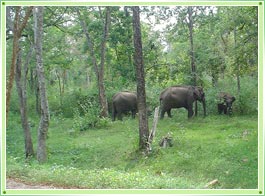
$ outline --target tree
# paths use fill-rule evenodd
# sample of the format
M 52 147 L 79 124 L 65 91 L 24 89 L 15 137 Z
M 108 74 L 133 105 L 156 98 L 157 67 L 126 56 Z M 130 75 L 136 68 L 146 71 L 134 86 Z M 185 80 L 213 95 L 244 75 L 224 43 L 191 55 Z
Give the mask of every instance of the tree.
M 85 21 L 82 17 L 79 8 L 76 8 L 77 13 L 80 21 L 81 26 L 86 37 L 90 53 L 95 70 L 97 78 L 97 81 L 99 93 L 99 101 L 101 108 L 101 116 L 103 117 L 107 117 L 108 115 L 108 106 L 106 97 L 105 93 L 104 78 L 105 56 L 106 48 L 106 43 L 108 38 L 110 23 L 110 7 L 106 7 L 105 10 L 105 19 L 103 24 L 102 35 L 102 40 L 100 46 L 100 62 L 98 65 L 94 48 L 94 44 L 91 37 Z M 101 10 L 99 7 L 99 11 L 101 12 Z
M 34 7 L 34 43 L 36 55 L 36 63 L 37 61 L 36 70 L 38 78 L 38 83 L 40 96 L 41 108 L 41 117 L 39 126 L 38 131 L 38 141 L 37 156 L 37 160 L 41 163 L 47 161 L 46 139 L 47 137 L 49 122 L 49 115 L 48 102 L 46 92 L 45 77 L 44 73 L 43 58 L 42 50 L 43 26 L 43 15 L 44 7 Z
M 13 30 L 12 28 L 13 36 L 13 50 L 11 67 L 8 80 L 7 83 L 6 102 L 6 120 L 7 122 L 11 95 L 13 84 L 15 72 L 15 68 L 16 64 L 17 56 L 19 49 L 19 40 L 22 34 L 22 32 L 26 26 L 29 18 L 31 14 L 33 7 L 29 7 L 26 12 L 26 14 L 21 24 L 19 24 L 21 19 L 20 16 L 21 7 L 19 6 L 17 7 L 16 7 L 14 23 Z M 10 26 L 8 22 L 7 24 Z
M 195 56 L 194 48 L 193 37 L 193 28 L 194 24 L 193 19 L 193 7 L 189 6 L 188 7 L 188 21 L 187 23 L 189 31 L 190 50 L 190 57 L 191 67 L 192 79 L 192 83 L 195 87 L 197 84 L 196 73 Z
M 134 46 L 135 50 L 134 57 L 134 61 L 136 69 L 137 87 L 137 95 L 139 118 L 139 148 L 142 150 L 146 150 L 148 147 L 147 143 L 149 134 L 148 124 L 148 120 L 146 102 L 145 81 L 144 65 L 143 60 L 142 46 L 140 21 L 139 8 L 138 6 L 134 6 L 133 8 L 132 6 L 133 12 L 133 20 L 134 42 Z
M 26 62 L 24 65 L 24 69 L 22 73 L 22 64 L 21 55 L 22 51 L 20 47 L 17 55 L 16 70 L 15 77 L 18 94 L 20 105 L 20 111 L 21 115 L 22 127 L 24 131 L 25 149 L 25 153 L 26 159 L 34 154 L 33 146 L 28 119 L 27 104 L 26 85 L 26 78 L 29 61 L 31 57 L 32 51 L 32 47 L 31 47 L 27 56 Z

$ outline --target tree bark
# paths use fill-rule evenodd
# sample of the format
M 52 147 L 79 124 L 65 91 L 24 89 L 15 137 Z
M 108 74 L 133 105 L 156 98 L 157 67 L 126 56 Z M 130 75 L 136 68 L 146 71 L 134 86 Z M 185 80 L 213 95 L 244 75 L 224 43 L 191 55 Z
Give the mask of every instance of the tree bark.
M 24 130 L 25 150 L 25 154 L 26 158 L 30 157 L 30 156 L 34 155 L 33 145 L 31 135 L 28 119 L 27 109 L 27 105 L 26 86 L 26 74 L 27 70 L 26 69 L 28 61 L 29 63 L 29 58 L 31 58 L 31 52 L 32 50 L 30 49 L 28 57 L 27 55 L 27 60 L 24 67 L 24 78 L 22 75 L 22 68 L 21 53 L 21 49 L 20 49 L 17 55 L 16 69 L 16 73 L 15 76 L 17 89 L 20 105 L 20 110 L 22 125 L 23 130 Z
M 37 156 L 37 160 L 41 163 L 46 162 L 47 160 L 46 141 L 49 123 L 49 114 L 47 97 L 46 92 L 45 78 L 44 71 L 42 55 L 42 48 L 43 26 L 43 12 L 44 8 L 40 6 L 41 7 L 34 7 L 34 41 L 36 56 L 36 61 L 37 63 L 36 68 L 38 79 L 38 83 L 40 95 L 41 111 L 41 117 L 39 126 L 38 131 L 38 141 Z
M 109 7 L 106 7 L 105 23 L 103 26 L 103 35 L 101 45 L 101 58 L 99 66 L 97 63 L 94 50 L 94 45 L 91 38 L 86 24 L 82 17 L 78 8 L 76 8 L 77 13 L 80 21 L 81 26 L 86 37 L 90 51 L 90 57 L 91 55 L 93 65 L 94 65 L 97 78 L 97 81 L 99 93 L 99 101 L 101 108 L 101 116 L 103 117 L 107 117 L 108 115 L 108 108 L 107 99 L 105 93 L 104 76 L 105 58 L 106 44 L 109 32 L 110 20 L 110 11 Z
M 235 50 L 234 48 L 235 54 L 235 62 L 237 71 L 236 75 L 237 81 L 237 90 L 238 96 L 240 96 L 240 92 L 241 88 L 240 83 L 240 63 L 238 62 L 237 51 L 236 53 L 237 49 L 237 31 L 235 26 L 234 28 L 234 46 Z
M 17 54 L 19 49 L 18 46 L 19 45 L 18 43 L 22 33 L 23 29 L 25 28 L 32 11 L 33 7 L 29 7 L 27 10 L 26 14 L 21 24 L 19 26 L 20 16 L 20 12 L 21 8 L 19 5 L 17 8 L 16 6 L 16 11 L 15 15 L 13 31 L 13 46 L 12 59 L 10 71 L 9 76 L 7 83 L 6 100 L 6 122 L 8 122 L 8 116 L 9 108 L 11 97 L 11 92 L 13 87 L 13 83 L 14 79 L 16 62 L 17 58 Z
M 135 50 L 134 57 L 134 61 L 136 70 L 137 86 L 137 95 L 139 118 L 139 149 L 142 150 L 147 150 L 148 152 L 148 136 L 149 138 L 148 120 L 146 102 L 145 81 L 144 65 L 143 60 L 142 46 L 141 33 L 140 19 L 139 12 L 139 8 L 138 6 L 134 6 L 133 8 L 132 6 L 133 12 L 133 20 L 134 42 L 134 46 Z
M 193 34 L 193 23 L 192 8 L 191 6 L 188 6 L 188 16 L 189 22 L 186 24 L 188 24 L 189 32 L 190 48 L 190 54 L 191 68 L 192 82 L 193 86 L 197 86 L 197 76 L 196 72 L 195 57 L 194 51 Z M 196 100 L 195 102 L 195 116 L 197 116 L 198 107 L 197 102 Z
M 108 7 L 106 7 L 106 11 L 105 20 L 103 28 L 103 36 L 101 44 L 101 55 L 100 66 L 98 76 L 99 95 L 102 110 L 101 111 L 101 116 L 103 117 L 107 117 L 108 115 L 108 108 L 107 99 L 105 94 L 104 77 L 105 58 L 106 48 L 106 43 L 108 38 L 110 25 L 110 8 Z
M 192 80 L 193 80 L 192 82 L 195 87 L 196 85 L 196 73 L 195 56 L 194 51 L 193 34 L 193 23 L 192 8 L 190 5 L 188 8 L 188 17 L 189 21 L 188 24 L 189 32 L 190 48 L 190 56 L 191 66 Z

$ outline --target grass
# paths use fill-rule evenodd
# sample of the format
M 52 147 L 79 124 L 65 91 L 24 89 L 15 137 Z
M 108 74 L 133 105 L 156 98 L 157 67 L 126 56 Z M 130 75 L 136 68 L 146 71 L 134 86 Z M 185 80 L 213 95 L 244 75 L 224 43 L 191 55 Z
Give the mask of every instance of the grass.
M 26 182 L 50 184 L 71 188 L 138 188 L 143 189 L 148 188 L 179 189 L 188 188 L 201 189 L 210 181 L 217 179 L 219 183 L 210 188 L 229 189 L 258 189 L 258 123 L 257 116 L 209 116 L 205 118 L 199 117 L 188 120 L 185 111 L 173 112 L 173 119 L 166 118 L 158 122 L 157 133 L 153 142 L 153 151 L 148 157 L 138 152 L 138 121 L 125 116 L 124 121 L 109 122 L 107 128 L 91 129 L 79 132 L 73 132 L 73 124 L 72 119 L 52 118 L 47 141 L 49 161 L 41 165 L 33 158 L 29 160 L 24 160 L 24 140 L 18 115 L 11 114 L 7 135 L 7 177 L 14 177 Z M 173 136 L 173 146 L 168 148 L 160 148 L 159 143 L 160 139 L 169 133 Z M 36 149 L 37 123 L 32 123 L 32 136 Z M 150 118 L 149 129 L 153 123 Z

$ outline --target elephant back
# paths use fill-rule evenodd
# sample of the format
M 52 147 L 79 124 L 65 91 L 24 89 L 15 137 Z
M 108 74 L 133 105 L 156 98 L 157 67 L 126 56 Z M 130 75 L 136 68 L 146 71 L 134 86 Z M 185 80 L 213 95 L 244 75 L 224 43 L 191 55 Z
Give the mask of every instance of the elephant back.
M 112 100 L 114 104 L 115 103 L 129 105 L 131 105 L 132 106 L 137 104 L 137 97 L 135 93 L 134 92 L 126 91 L 121 91 L 123 92 L 119 92 L 114 95 Z
M 235 97 L 230 94 L 226 92 L 220 92 L 218 95 L 219 102 L 225 102 L 226 100 L 230 100 L 234 101 L 235 99 Z

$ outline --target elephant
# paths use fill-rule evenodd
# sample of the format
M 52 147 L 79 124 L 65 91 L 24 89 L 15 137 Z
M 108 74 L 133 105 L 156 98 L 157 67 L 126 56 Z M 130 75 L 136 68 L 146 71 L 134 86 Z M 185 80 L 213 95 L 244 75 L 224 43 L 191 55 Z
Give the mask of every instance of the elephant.
M 233 96 L 228 93 L 224 92 L 220 92 L 218 95 L 218 98 L 219 100 L 217 105 L 218 109 L 218 113 L 221 114 L 223 113 L 226 114 L 232 115 L 232 105 L 235 100 L 236 100 L 234 96 Z
M 126 114 L 131 111 L 132 115 L 132 118 L 136 118 L 135 117 L 137 110 L 137 95 L 133 92 L 126 91 L 122 91 L 115 94 L 112 98 L 112 119 L 114 122 L 117 116 L 119 120 L 122 120 L 122 114 Z
M 203 104 L 204 116 L 206 116 L 206 111 L 205 94 L 202 87 L 194 86 L 175 85 L 177 86 L 172 86 L 168 88 L 161 92 L 160 97 L 160 105 L 161 109 L 160 118 L 163 119 L 164 117 L 165 112 L 167 112 L 168 116 L 168 117 L 172 117 L 171 113 L 171 109 L 174 108 L 180 108 L 185 107 L 188 111 L 188 118 L 190 118 L 194 115 L 193 108 L 193 102 L 198 100 L 199 101 Z

